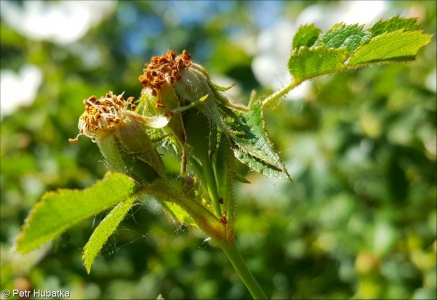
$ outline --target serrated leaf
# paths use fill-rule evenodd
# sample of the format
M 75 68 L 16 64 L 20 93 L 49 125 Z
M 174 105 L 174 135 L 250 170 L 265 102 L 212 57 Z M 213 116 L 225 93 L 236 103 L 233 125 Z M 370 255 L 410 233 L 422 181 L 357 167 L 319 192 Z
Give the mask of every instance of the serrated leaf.
M 314 43 L 314 47 L 323 46 L 327 48 L 341 48 L 346 47 L 350 53 L 352 52 L 360 46 L 370 40 L 371 36 L 370 32 L 363 30 L 364 25 L 353 24 L 355 25 L 336 24 L 329 30 L 324 34 Z
M 324 46 L 313 48 L 309 48 L 303 47 L 293 53 L 290 57 L 288 63 L 288 67 L 290 72 L 296 80 L 302 81 L 303 80 L 337 71 L 343 69 L 343 63 L 346 59 L 348 55 L 346 48 L 336 49 L 328 49 Z
M 95 259 L 99 253 L 109 237 L 115 231 L 119 224 L 124 218 L 127 213 L 132 206 L 136 198 L 135 197 L 131 197 L 126 200 L 120 203 L 114 208 L 111 211 L 101 222 L 94 231 L 84 248 L 82 259 L 86 268 L 87 272 L 90 273 L 91 267 Z
M 431 41 L 431 35 L 424 34 L 420 31 L 406 31 L 400 30 L 396 31 L 380 35 L 371 40 L 368 44 L 362 46 L 355 52 L 348 62 L 348 66 L 353 66 L 370 63 L 378 63 L 398 61 L 413 60 L 418 50 Z
M 280 169 L 273 165 L 267 163 L 261 160 L 256 157 L 252 156 L 248 153 L 237 148 L 238 149 L 234 149 L 234 153 L 236 158 L 246 165 L 252 170 L 257 172 L 270 178 L 273 178 L 287 180 L 291 180 L 290 176 L 286 173 Z
M 391 32 L 399 30 L 408 31 L 416 31 L 421 29 L 421 26 L 417 22 L 417 18 L 401 18 L 398 16 L 396 16 L 386 20 L 380 20 L 373 25 L 369 30 L 372 34 L 373 37 L 375 37 L 382 34 Z
M 288 67 L 297 84 L 304 80 L 330 73 L 339 72 L 349 69 L 353 69 L 374 64 L 401 62 L 413 60 L 419 49 L 431 41 L 431 35 L 422 33 L 416 19 L 412 18 L 399 18 L 398 16 L 387 20 L 380 20 L 367 30 L 363 30 L 363 26 L 357 24 L 353 25 L 337 24 L 317 39 L 311 47 L 304 46 L 297 49 L 293 38 L 293 50 L 288 62 Z
M 300 26 L 293 38 L 292 45 L 292 50 L 297 49 L 301 47 L 309 47 L 313 46 L 319 35 L 321 31 L 322 30 L 314 26 L 314 24 L 310 24 L 312 25 L 306 25 Z
M 129 197 L 135 191 L 135 184 L 132 179 L 122 174 L 116 173 L 107 173 L 104 179 L 98 182 L 94 185 L 84 190 L 76 190 L 62 189 L 44 194 L 40 202 L 36 203 L 29 215 L 18 239 L 16 250 L 21 253 L 25 254 L 37 248 L 43 244 L 56 237 L 79 222 L 106 210 Z
M 239 121 L 231 124 L 232 130 L 237 132 L 232 139 L 237 147 L 234 147 L 234 151 L 235 155 L 240 161 L 248 166 L 253 170 L 272 178 L 291 179 L 279 157 L 279 155 L 275 152 L 269 139 L 266 130 L 260 102 L 256 102 L 251 105 L 248 113 L 241 114 L 239 117 Z

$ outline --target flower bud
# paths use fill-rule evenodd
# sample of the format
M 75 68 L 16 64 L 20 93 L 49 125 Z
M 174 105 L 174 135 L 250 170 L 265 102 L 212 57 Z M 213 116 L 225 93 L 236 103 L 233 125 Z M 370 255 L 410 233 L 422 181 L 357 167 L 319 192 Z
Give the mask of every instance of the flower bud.
M 133 96 L 125 100 L 122 94 L 118 96 L 108 92 L 106 96 L 99 99 L 94 96 L 84 100 L 85 110 L 79 120 L 79 135 L 74 139 L 70 139 L 70 142 L 77 142 L 80 135 L 87 136 L 97 143 L 109 169 L 113 171 L 123 173 L 135 179 L 141 183 L 152 183 L 156 178 L 165 177 L 165 169 L 161 158 L 148 135 L 146 126 L 151 127 L 161 127 L 166 125 L 168 121 L 160 118 L 146 118 L 129 109 L 132 108 Z
M 196 107 L 206 116 L 208 120 L 225 132 L 228 132 L 228 126 L 224 126 L 224 121 L 222 115 L 219 110 L 223 111 L 225 115 L 230 112 L 230 108 L 241 110 L 245 110 L 245 108 L 234 104 L 230 101 L 221 93 L 217 89 L 218 87 L 212 83 L 206 70 L 201 66 L 192 62 L 189 54 L 184 50 L 181 55 L 177 56 L 170 50 L 162 56 L 154 56 L 149 64 L 145 64 L 145 68 L 143 74 L 138 77 L 144 88 L 143 93 L 149 93 L 156 98 L 154 106 L 158 108 L 163 108 L 169 111 L 177 107 L 189 106 L 197 101 Z M 171 85 L 172 91 L 167 91 Z

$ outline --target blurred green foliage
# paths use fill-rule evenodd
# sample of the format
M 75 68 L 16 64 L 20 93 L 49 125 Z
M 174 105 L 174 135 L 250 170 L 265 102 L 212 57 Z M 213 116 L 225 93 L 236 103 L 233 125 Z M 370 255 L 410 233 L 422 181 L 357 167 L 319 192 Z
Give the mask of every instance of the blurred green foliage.
M 395 298 L 434 299 L 436 294 L 436 93 L 426 85 L 428 76 L 436 67 L 436 38 L 424 48 L 413 63 L 370 68 L 314 79 L 310 95 L 299 101 L 284 101 L 267 113 L 269 131 L 293 178 L 293 183 L 271 180 L 255 174 L 249 176 L 250 184 L 237 185 L 238 213 L 236 236 L 242 254 L 267 295 L 274 298 Z M 180 7 L 171 2 L 119 2 L 113 13 L 92 29 L 80 41 L 68 46 L 25 38 L 1 20 L 1 67 L 17 71 L 26 62 L 41 67 L 44 79 L 33 105 L 20 108 L 1 120 L 1 289 L 61 289 L 71 291 L 72 298 L 156 298 L 160 293 L 165 298 L 249 298 L 249 294 L 223 253 L 209 244 L 201 233 L 180 226 L 167 217 L 152 199 L 138 203 L 108 243 L 88 276 L 81 260 L 82 248 L 104 215 L 99 215 L 77 226 L 49 245 L 28 256 L 19 256 L 11 251 L 16 237 L 30 209 L 44 192 L 58 188 L 84 188 L 102 178 L 106 170 L 97 147 L 88 139 L 81 139 L 78 144 L 68 144 L 68 138 L 77 136 L 77 120 L 83 111 L 82 100 L 91 95 L 101 96 L 110 90 L 130 96 L 138 96 L 141 88 L 137 78 L 141 74 L 144 63 L 171 48 L 177 52 L 185 49 L 212 74 L 229 76 L 241 88 L 240 101 L 247 102 L 252 88 L 257 88 L 259 98 L 271 92 L 257 83 L 251 68 L 254 52 L 235 40 L 243 35 L 256 36 L 263 28 L 257 2 L 206 2 L 185 12 L 179 24 L 174 17 Z M 403 1 L 393 3 L 393 15 L 404 9 L 421 13 L 419 20 L 426 32 L 436 34 L 435 1 Z M 278 2 L 275 14 L 291 19 L 313 2 Z M 98 53 L 98 60 L 88 58 L 94 52 Z

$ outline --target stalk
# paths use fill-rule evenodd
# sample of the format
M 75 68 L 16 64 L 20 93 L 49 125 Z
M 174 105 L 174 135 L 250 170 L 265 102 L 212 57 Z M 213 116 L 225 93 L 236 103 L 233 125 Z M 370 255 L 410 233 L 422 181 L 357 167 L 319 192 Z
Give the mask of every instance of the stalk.
M 156 196 L 158 200 L 162 200 L 163 197 L 172 200 L 186 210 L 191 216 L 202 231 L 212 239 L 213 243 L 223 250 L 232 264 L 237 273 L 254 299 L 268 299 L 248 268 L 239 251 L 236 246 L 234 238 L 228 238 L 226 235 L 225 225 L 215 216 L 208 210 L 197 202 L 186 195 L 182 191 L 178 191 L 164 179 L 157 179 L 150 185 L 143 187 L 140 193 Z
M 235 244 L 235 240 L 233 238 L 232 241 L 218 245 L 225 253 L 231 262 L 239 276 L 254 299 L 267 299 L 267 298 L 264 292 L 261 288 L 256 280 L 248 268 L 239 251 Z
M 297 80 L 293 79 L 289 84 L 284 87 L 268 97 L 262 101 L 262 105 L 264 109 L 265 108 L 271 107 L 277 103 L 279 99 L 283 97 L 284 96 L 301 83 L 302 83 L 302 80 Z

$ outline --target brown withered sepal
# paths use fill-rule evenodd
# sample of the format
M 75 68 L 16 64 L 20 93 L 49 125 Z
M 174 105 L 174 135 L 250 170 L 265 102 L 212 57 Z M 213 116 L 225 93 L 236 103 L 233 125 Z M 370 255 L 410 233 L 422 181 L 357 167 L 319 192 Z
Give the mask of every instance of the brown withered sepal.
M 184 50 L 183 50 L 181 55 L 176 56 L 176 55 L 172 50 L 168 50 L 164 55 L 160 56 L 156 56 L 152 57 L 151 62 L 145 64 L 145 69 L 143 70 L 143 74 L 139 76 L 139 80 L 146 89 L 148 87 L 152 89 L 152 95 L 157 96 L 163 84 L 168 83 L 172 84 L 176 81 L 180 79 L 179 72 L 184 69 L 188 67 L 192 64 L 191 59 L 191 55 Z

